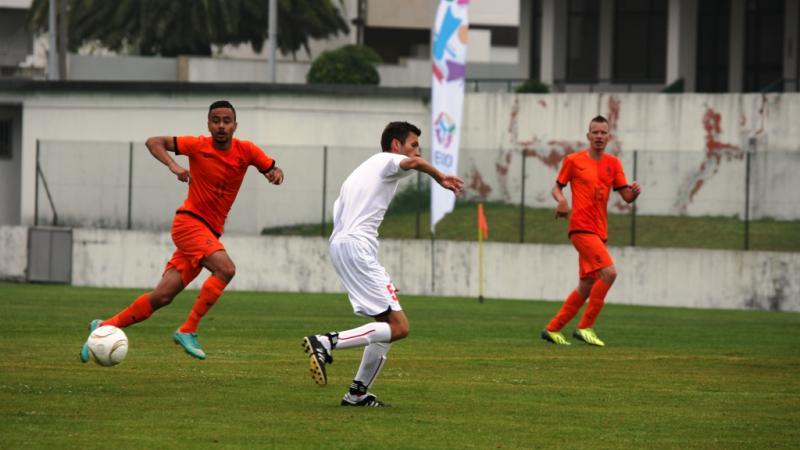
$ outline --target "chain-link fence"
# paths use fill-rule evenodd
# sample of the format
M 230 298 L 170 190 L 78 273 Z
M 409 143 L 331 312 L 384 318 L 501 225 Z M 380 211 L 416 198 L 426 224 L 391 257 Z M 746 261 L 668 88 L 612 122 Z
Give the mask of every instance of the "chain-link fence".
M 627 205 L 614 193 L 609 203 L 610 244 L 630 245 L 787 250 L 800 250 L 800 179 L 794 176 L 800 169 L 800 152 L 713 149 L 709 151 L 625 151 L 618 154 L 629 181 L 638 180 L 644 193 L 634 205 Z M 168 230 L 175 210 L 185 198 L 187 186 L 177 181 L 167 168 L 153 158 L 142 143 L 40 141 L 37 146 L 36 223 L 64 226 Z M 474 212 L 469 205 L 486 201 L 492 239 L 501 241 L 566 243 L 565 223 L 553 220 L 554 202 L 550 193 L 564 154 L 560 151 L 543 154 L 521 149 L 461 149 L 459 175 L 466 181 L 466 192 L 456 201 L 456 210 L 437 225 L 436 239 L 473 239 L 474 232 L 459 230 L 473 225 Z M 326 236 L 330 231 L 332 205 L 347 174 L 378 149 L 329 146 L 263 146 L 285 172 L 286 180 L 282 186 L 272 186 L 253 168 L 246 178 L 226 224 L 226 233 L 295 233 Z M 422 176 L 404 178 L 381 233 L 387 237 L 430 238 L 428 179 Z M 182 157 L 175 157 L 183 166 L 189 163 Z

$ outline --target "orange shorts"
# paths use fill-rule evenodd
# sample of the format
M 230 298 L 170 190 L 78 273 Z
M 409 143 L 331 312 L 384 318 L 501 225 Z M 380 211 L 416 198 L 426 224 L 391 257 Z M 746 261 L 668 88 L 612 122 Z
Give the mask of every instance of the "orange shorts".
M 598 235 L 590 233 L 572 233 L 570 238 L 579 255 L 579 275 L 580 279 L 589 278 L 597 278 L 596 272 L 601 269 L 613 265 L 613 261 L 608 251 L 607 246 Z
M 225 248 L 214 233 L 200 220 L 187 214 L 176 214 L 173 221 L 171 234 L 173 241 L 177 247 L 170 260 L 165 267 L 164 272 L 173 267 L 180 272 L 184 288 L 199 274 L 202 269 L 201 260 L 219 250 L 225 250 Z

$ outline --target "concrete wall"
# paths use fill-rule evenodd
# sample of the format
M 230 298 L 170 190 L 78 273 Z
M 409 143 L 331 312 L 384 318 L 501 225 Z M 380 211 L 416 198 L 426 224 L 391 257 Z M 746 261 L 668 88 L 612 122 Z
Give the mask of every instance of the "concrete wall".
M 86 80 L 123 81 L 127 80 L 148 81 L 178 81 L 178 67 L 176 58 L 170 58 L 135 56 L 129 56 L 119 57 L 115 55 L 84 55 L 71 53 L 67 55 L 68 71 L 67 80 Z
M 10 121 L 10 157 L 0 157 L 0 224 L 20 224 L 20 199 L 21 161 L 22 157 L 21 144 L 21 131 L 22 109 L 20 105 L 5 105 L 0 102 L 0 121 Z
M 239 112 L 238 136 L 264 146 L 286 170 L 287 182 L 279 188 L 268 186 L 255 172 L 248 177 L 228 223 L 228 231 L 256 233 L 264 227 L 319 221 L 322 207 L 322 149 L 329 146 L 326 210 L 328 215 L 342 179 L 365 157 L 378 149 L 379 134 L 388 121 L 402 119 L 422 126 L 423 154 L 430 146 L 429 106 L 419 92 L 380 89 L 338 93 L 279 86 L 273 89 L 215 88 L 209 86 L 187 90 L 134 84 L 143 89 L 58 89 L 26 92 L 0 90 L 0 102 L 19 102 L 22 106 L 22 157 L 20 169 L 20 219 L 23 224 L 33 223 L 35 198 L 35 152 L 37 139 L 42 141 L 42 165 L 63 218 L 76 217 L 80 226 L 118 226 L 126 224 L 129 141 L 134 143 L 133 225 L 168 228 L 171 213 L 183 199 L 185 186 L 176 184 L 168 172 L 149 156 L 141 143 L 150 135 L 205 134 L 207 104 L 220 97 L 231 99 Z M 599 113 L 609 117 L 613 138 L 608 151 L 621 157 L 629 178 L 633 179 L 633 151 L 638 150 L 638 179 L 645 191 L 637 206 L 640 214 L 672 214 L 744 216 L 746 151 L 754 152 L 751 169 L 751 218 L 800 219 L 800 178 L 794 176 L 800 167 L 800 129 L 794 125 L 800 113 L 800 94 L 749 95 L 589 94 L 521 95 L 476 92 L 466 96 L 459 173 L 467 182 L 466 198 L 485 198 L 496 201 L 519 202 L 522 183 L 521 166 L 523 154 L 526 159 L 526 203 L 531 206 L 553 206 L 549 194 L 562 156 L 586 146 L 585 137 L 589 119 Z M 39 192 L 40 213 L 49 214 L 44 192 Z M 611 210 L 625 211 L 620 202 L 612 202 Z
M 28 259 L 28 227 L 0 225 L 0 279 L 13 280 L 17 280 L 21 281 L 26 279 Z
M 624 247 L 611 250 L 619 271 L 617 281 L 608 298 L 609 303 L 701 308 L 754 309 L 800 311 L 800 253 L 757 252 L 638 248 Z M 327 241 L 322 238 L 241 236 L 224 236 L 223 242 L 239 269 L 229 288 L 233 290 L 305 292 L 343 292 L 328 259 Z M 174 248 L 167 233 L 87 229 L 75 229 L 74 234 L 72 283 L 81 286 L 149 288 L 155 285 Z M 572 247 L 528 244 L 485 243 L 485 295 L 490 298 L 562 300 L 577 282 L 577 255 Z M 434 243 L 435 273 L 431 268 L 431 243 L 427 241 L 386 240 L 381 243 L 380 258 L 401 293 L 450 296 L 478 296 L 477 247 L 475 243 L 440 241 Z M 0 227 L 0 278 L 20 278 L 24 274 L 27 230 L 22 227 Z M 189 288 L 198 288 L 208 275 L 205 271 Z
M 189 93 L 171 97 L 163 93 L 69 92 L 23 96 L 21 186 L 21 221 L 27 224 L 33 224 L 36 186 L 35 169 L 37 140 L 41 140 L 43 169 L 54 192 L 54 200 L 66 217 L 71 209 L 95 214 L 108 209 L 123 214 L 127 207 L 127 196 L 122 190 L 127 189 L 129 141 L 135 143 L 134 164 L 138 174 L 152 177 L 133 201 L 147 204 L 152 208 L 149 212 L 134 205 L 138 219 L 147 224 L 156 217 L 168 218 L 185 196 L 185 186 L 175 183 L 168 171 L 151 158 L 142 144 L 148 136 L 207 133 L 206 114 L 209 103 L 219 98 L 228 98 L 237 108 L 239 125 L 236 136 L 262 144 L 286 171 L 287 181 L 279 188 L 271 187 L 255 173 L 246 178 L 244 189 L 253 191 L 249 201 L 243 194 L 236 207 L 244 222 L 239 223 L 232 217 L 231 231 L 259 232 L 262 226 L 285 224 L 284 219 L 297 220 L 298 202 L 311 186 L 320 186 L 322 177 L 321 158 L 323 145 L 352 149 L 355 145 L 358 159 L 379 150 L 380 133 L 388 121 L 402 119 L 423 125 L 428 121 L 427 109 L 421 98 L 384 95 L 365 96 L 289 94 L 262 95 L 239 90 L 232 92 Z M 315 194 L 304 206 L 302 219 L 319 216 L 321 197 Z M 351 170 L 356 162 L 350 158 L 331 161 L 332 166 L 346 162 Z M 49 213 L 45 195 L 40 191 L 41 212 Z M 341 183 L 344 178 L 332 177 L 331 182 Z M 88 190 L 92 197 L 80 197 Z M 5 94 L 0 90 L 0 103 Z M 16 91 L 8 97 L 21 95 Z

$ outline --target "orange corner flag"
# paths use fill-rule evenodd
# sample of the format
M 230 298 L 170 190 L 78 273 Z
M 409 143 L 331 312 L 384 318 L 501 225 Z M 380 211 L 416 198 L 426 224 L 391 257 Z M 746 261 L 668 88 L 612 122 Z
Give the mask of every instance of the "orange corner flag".
M 478 228 L 484 241 L 488 238 L 488 226 L 484 212 L 484 208 L 482 203 L 478 203 L 477 218 Z

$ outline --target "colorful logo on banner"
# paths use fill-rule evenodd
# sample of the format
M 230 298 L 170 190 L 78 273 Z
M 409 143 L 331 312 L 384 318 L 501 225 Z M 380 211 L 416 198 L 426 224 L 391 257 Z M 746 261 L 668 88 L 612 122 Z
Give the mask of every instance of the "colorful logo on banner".
M 435 135 L 438 142 L 440 144 L 445 148 L 447 148 L 451 145 L 456 128 L 456 126 L 452 118 L 445 112 L 441 112 L 434 122 Z
M 433 165 L 443 173 L 453 175 L 457 174 L 460 137 L 460 126 L 463 107 L 468 29 L 468 10 L 469 0 L 440 0 L 434 24 L 432 48 L 432 81 L 431 124 L 433 129 L 431 143 Z M 435 181 L 431 181 L 431 231 L 435 230 L 436 223 L 454 208 L 455 198 L 452 192 L 440 187 Z
M 467 43 L 468 27 L 465 20 L 453 15 L 453 3 L 466 8 L 470 0 L 443 0 L 442 4 L 446 5 L 446 9 L 438 31 L 434 36 L 433 51 L 433 76 L 439 82 L 451 82 L 465 79 L 466 64 L 454 47 L 460 45 L 465 47 Z

